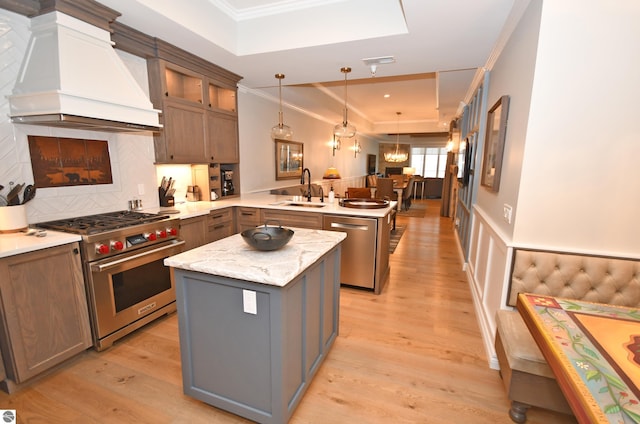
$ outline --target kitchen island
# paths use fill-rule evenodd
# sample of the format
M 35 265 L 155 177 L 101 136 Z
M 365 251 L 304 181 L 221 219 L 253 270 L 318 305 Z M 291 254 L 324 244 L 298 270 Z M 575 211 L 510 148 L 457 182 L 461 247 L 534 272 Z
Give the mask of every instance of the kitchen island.
M 344 233 L 294 228 L 294 234 L 290 242 L 279 250 L 266 252 L 254 250 L 237 234 L 165 259 L 164 264 L 170 267 L 176 290 L 184 393 L 209 404 L 260 423 L 287 423 L 338 334 L 341 242 L 346 238 Z

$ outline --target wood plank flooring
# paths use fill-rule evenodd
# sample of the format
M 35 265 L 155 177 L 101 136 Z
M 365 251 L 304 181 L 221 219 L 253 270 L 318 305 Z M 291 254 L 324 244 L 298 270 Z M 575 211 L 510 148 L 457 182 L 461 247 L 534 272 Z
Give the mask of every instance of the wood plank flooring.
M 450 218 L 439 218 L 439 200 L 416 200 L 428 204 L 425 218 L 398 217 L 398 222 L 408 227 L 390 261 L 392 267 L 390 280 L 381 295 L 350 288 L 341 288 L 340 333 L 332 350 L 316 376 L 290 422 L 295 424 L 318 423 L 492 423 L 511 423 L 507 414 L 509 403 L 497 371 L 489 369 L 472 303 L 470 292 L 458 253 Z M 19 423 L 244 423 L 248 421 L 182 395 L 177 315 L 172 314 L 137 331 L 103 352 L 88 351 L 12 395 L 0 392 L 0 409 L 16 409 Z M 529 424 L 574 423 L 574 418 L 533 408 L 529 413 Z

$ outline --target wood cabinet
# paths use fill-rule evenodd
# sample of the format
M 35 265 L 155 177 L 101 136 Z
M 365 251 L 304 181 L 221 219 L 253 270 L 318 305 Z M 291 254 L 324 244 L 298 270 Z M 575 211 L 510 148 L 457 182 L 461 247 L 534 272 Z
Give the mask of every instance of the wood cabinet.
M 214 210 L 210 212 L 207 218 L 207 224 L 208 228 L 207 237 L 207 242 L 211 242 L 233 235 L 235 232 L 233 208 L 229 207 L 224 209 Z
M 231 78 L 225 82 L 157 58 L 148 59 L 148 69 L 151 101 L 155 107 L 162 110 L 162 120 L 163 128 L 161 132 L 154 134 L 154 143 L 156 151 L 156 162 L 161 163 L 238 163 L 238 135 L 236 90 L 237 81 Z
M 190 218 L 182 219 L 180 221 L 180 237 L 185 241 L 184 250 L 189 250 L 200 246 L 207 243 L 207 235 L 208 231 L 207 222 L 207 216 L 199 216 Z
M 236 207 L 236 232 L 241 232 L 247 229 L 253 228 L 263 223 L 262 220 L 260 210 L 259 208 L 243 207 Z
M 323 214 L 310 212 L 300 212 L 271 209 L 262 209 L 262 220 L 270 225 L 276 225 L 276 223 L 284 227 L 293 227 L 313 229 L 322 229 L 323 225 Z
M 207 148 L 210 156 L 211 162 L 222 163 L 239 163 L 238 123 L 237 116 L 233 116 L 226 113 L 214 112 L 209 111 L 207 114 Z
M 19 384 L 89 348 L 92 344 L 86 296 L 78 244 L 74 243 L 13 256 L 0 260 L 0 273 L 3 277 L 0 281 L 0 300 L 2 307 L 0 315 L 0 345 L 6 373 L 6 378 L 1 383 L 4 390 L 10 392 Z

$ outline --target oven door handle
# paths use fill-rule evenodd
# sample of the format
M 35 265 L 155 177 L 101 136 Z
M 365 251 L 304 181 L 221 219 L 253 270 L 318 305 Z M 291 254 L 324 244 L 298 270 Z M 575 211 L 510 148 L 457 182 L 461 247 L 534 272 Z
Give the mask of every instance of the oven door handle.
M 185 244 L 185 240 L 179 240 L 169 245 L 148 251 L 129 256 L 106 263 L 102 264 L 92 264 L 90 267 L 92 272 L 102 272 L 110 268 L 123 263 L 139 258 L 174 248 Z

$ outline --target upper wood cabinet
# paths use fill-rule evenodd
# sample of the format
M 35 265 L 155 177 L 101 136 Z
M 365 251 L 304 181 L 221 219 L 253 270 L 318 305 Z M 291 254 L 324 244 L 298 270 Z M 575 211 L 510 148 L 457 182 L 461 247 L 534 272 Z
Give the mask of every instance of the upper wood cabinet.
M 162 110 L 161 122 L 165 128 L 159 133 L 154 134 L 156 161 L 160 163 L 235 163 L 239 161 L 237 106 L 237 81 L 231 78 L 224 80 L 218 75 L 207 75 L 158 58 L 148 59 L 148 69 L 151 100 L 155 107 Z

